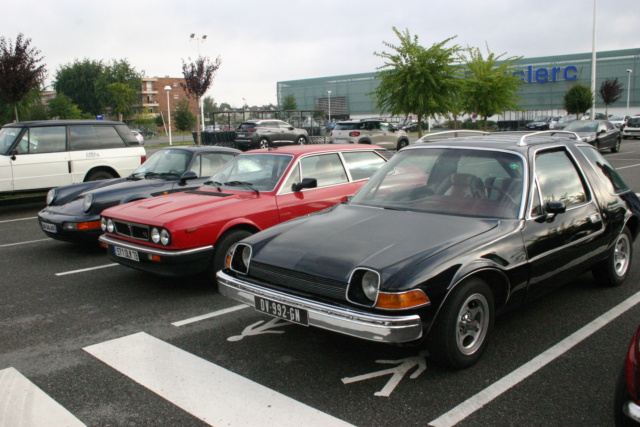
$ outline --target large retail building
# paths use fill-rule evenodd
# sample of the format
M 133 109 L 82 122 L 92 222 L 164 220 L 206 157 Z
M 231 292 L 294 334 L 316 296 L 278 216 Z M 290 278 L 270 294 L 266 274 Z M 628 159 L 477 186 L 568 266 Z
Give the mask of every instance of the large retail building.
M 522 59 L 518 61 L 516 73 L 523 82 L 522 89 L 519 94 L 524 112 L 506 112 L 502 115 L 493 119 L 515 120 L 528 119 L 542 115 L 557 115 L 566 114 L 563 105 L 563 96 L 572 85 L 578 83 L 591 87 L 592 53 L 575 54 Z M 278 105 L 282 105 L 285 96 L 294 95 L 299 110 L 323 110 L 327 118 L 329 111 L 332 119 L 371 117 L 381 115 L 371 94 L 375 89 L 378 83 L 376 72 L 277 82 Z M 625 115 L 640 114 L 640 80 L 638 64 L 640 57 L 640 49 L 633 49 L 599 52 L 596 56 L 596 112 L 605 112 L 605 105 L 597 94 L 603 80 L 617 78 L 623 89 L 620 99 L 609 106 L 608 114 Z

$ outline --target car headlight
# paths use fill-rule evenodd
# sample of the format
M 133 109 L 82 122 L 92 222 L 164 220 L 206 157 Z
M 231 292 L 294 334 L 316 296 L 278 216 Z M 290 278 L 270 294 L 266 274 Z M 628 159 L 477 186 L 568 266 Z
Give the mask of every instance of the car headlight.
M 347 297 L 349 301 L 362 305 L 373 307 L 377 300 L 381 282 L 380 275 L 375 271 L 365 268 L 357 268 L 352 273 L 349 282 L 347 293 Z
M 163 245 L 167 246 L 169 245 L 171 240 L 169 231 L 165 229 L 162 229 L 160 233 L 160 241 Z
M 88 212 L 91 208 L 94 200 L 94 198 L 93 194 L 88 194 L 84 196 L 83 205 L 83 210 L 84 212 Z
M 50 205 L 55 201 L 57 194 L 55 189 L 51 189 L 47 194 L 46 200 L 46 204 L 49 205 Z
M 115 225 L 112 219 L 110 218 L 108 218 L 106 224 L 106 226 L 107 232 L 112 233 L 113 233 L 115 229 Z
M 377 298 L 380 283 L 378 274 L 371 271 L 366 271 L 362 277 L 361 282 L 362 289 L 366 297 L 373 302 L 375 302 Z
M 107 227 L 107 221 L 105 217 L 101 217 L 100 223 L 101 221 L 101 227 L 102 231 L 106 231 Z
M 252 247 L 246 244 L 237 244 L 232 251 L 228 255 L 226 259 L 226 266 L 237 273 L 244 274 L 248 273 L 252 252 Z
M 160 231 L 159 229 L 154 227 L 154 228 L 151 229 L 151 241 L 154 243 L 158 244 L 160 241 Z

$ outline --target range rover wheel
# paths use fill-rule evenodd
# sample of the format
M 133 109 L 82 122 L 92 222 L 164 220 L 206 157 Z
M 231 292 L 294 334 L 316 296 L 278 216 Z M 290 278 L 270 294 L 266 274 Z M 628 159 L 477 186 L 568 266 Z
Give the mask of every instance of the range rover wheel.
M 470 278 L 457 286 L 445 302 L 440 313 L 433 324 L 427 344 L 430 355 L 437 361 L 453 369 L 463 369 L 474 365 L 480 358 L 486 347 L 493 324 L 494 312 L 494 304 L 493 295 L 488 285 L 482 280 L 478 278 Z
M 266 138 L 261 138 L 259 141 L 259 148 L 268 148 L 269 146 L 269 140 Z
M 85 181 L 85 182 L 103 180 L 116 178 L 115 177 L 111 172 L 100 170 L 92 172 L 88 175 Z
M 615 244 L 611 249 L 608 258 L 594 267 L 592 271 L 595 277 L 602 285 L 612 287 L 621 285 L 629 274 L 633 251 L 633 244 L 631 234 L 628 228 L 625 227 L 617 238 Z
M 216 282 L 215 274 L 225 266 L 225 259 L 227 254 L 231 247 L 241 240 L 252 235 L 253 233 L 247 230 L 231 230 L 222 235 L 215 245 L 215 252 L 210 266 L 206 274 L 213 279 L 214 283 Z

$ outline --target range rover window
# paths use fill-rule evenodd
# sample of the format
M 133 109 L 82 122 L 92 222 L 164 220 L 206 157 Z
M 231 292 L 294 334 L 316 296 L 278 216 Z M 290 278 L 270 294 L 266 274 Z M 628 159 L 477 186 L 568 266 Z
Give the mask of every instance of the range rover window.
M 70 149 L 75 151 L 82 150 L 89 150 L 113 148 L 124 148 L 125 144 L 115 128 L 111 126 L 70 126 Z
M 64 126 L 54 126 L 50 127 L 34 127 L 23 133 L 22 137 L 17 147 L 16 147 L 18 154 L 36 154 L 62 152 L 66 150 L 66 131 Z

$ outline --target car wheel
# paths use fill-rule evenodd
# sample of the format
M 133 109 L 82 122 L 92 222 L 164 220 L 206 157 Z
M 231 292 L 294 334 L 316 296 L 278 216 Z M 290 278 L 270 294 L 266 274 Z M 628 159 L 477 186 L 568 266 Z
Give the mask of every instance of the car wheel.
M 303 136 L 299 136 L 297 140 L 297 144 L 302 145 L 307 144 L 307 138 Z
M 247 230 L 232 230 L 223 234 L 215 245 L 215 251 L 212 260 L 212 262 L 207 272 L 207 276 L 212 277 L 215 282 L 215 274 L 225 266 L 225 259 L 227 254 L 231 247 L 241 240 L 252 235 L 253 233 Z
M 258 145 L 259 143 L 259 148 L 268 148 L 269 146 L 269 140 L 266 138 L 262 138 L 261 140 L 260 138 Z
M 615 144 L 611 149 L 612 152 L 615 153 L 619 152 L 620 151 L 621 143 L 621 139 L 619 136 L 616 140 Z
M 94 181 L 112 179 L 116 177 L 111 173 L 107 171 L 101 170 L 97 171 L 95 171 L 88 175 L 86 179 L 85 178 L 85 182 L 92 181 Z
M 409 145 L 409 144 L 408 140 L 402 139 L 400 141 L 399 139 L 397 146 L 397 150 L 399 150 Z
M 435 360 L 451 368 L 462 369 L 472 366 L 479 360 L 486 347 L 493 324 L 494 310 L 493 295 L 486 282 L 478 278 L 471 278 L 457 286 L 445 302 L 440 313 L 433 324 L 427 346 L 430 354 Z
M 619 235 L 607 258 L 594 267 L 592 271 L 595 277 L 602 285 L 611 287 L 621 285 L 629 274 L 633 251 L 633 246 L 631 234 L 626 226 Z

